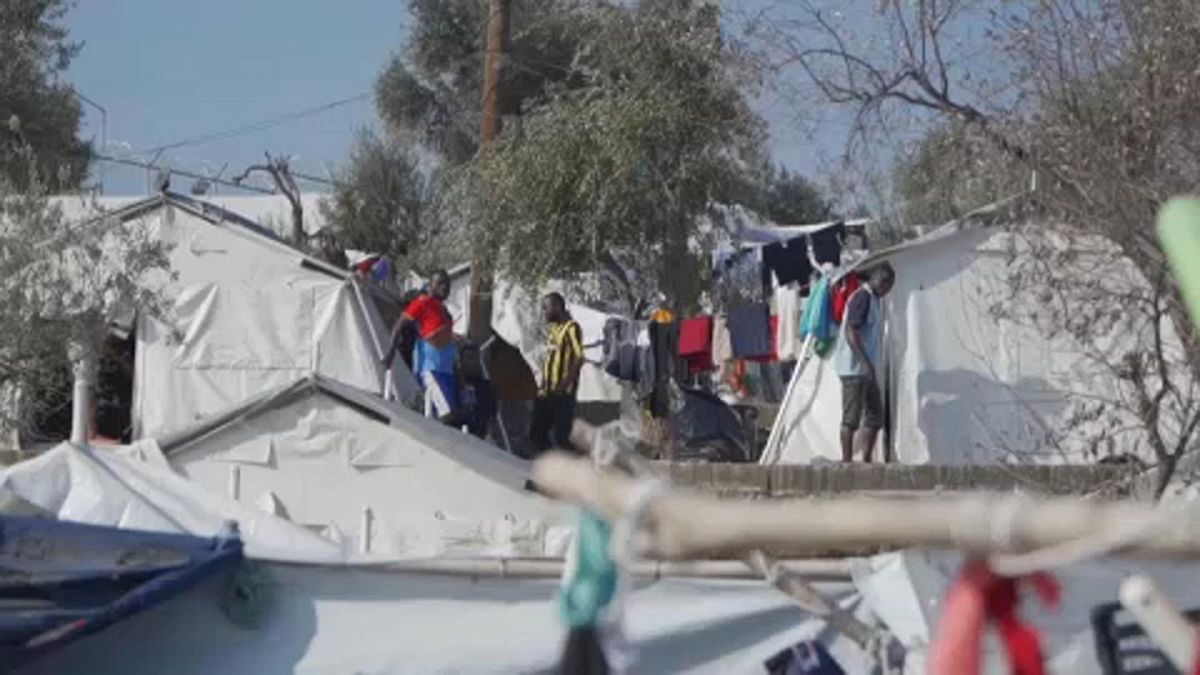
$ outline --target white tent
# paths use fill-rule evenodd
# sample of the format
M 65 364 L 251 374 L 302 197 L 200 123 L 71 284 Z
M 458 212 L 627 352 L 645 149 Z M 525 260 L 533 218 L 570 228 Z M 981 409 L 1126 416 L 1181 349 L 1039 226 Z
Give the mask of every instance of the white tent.
M 514 283 L 499 278 L 492 291 L 493 308 L 491 325 L 499 336 L 519 350 L 535 373 L 539 372 L 541 360 L 546 344 L 546 338 L 540 298 Z M 577 400 L 581 402 L 599 402 L 618 403 L 621 399 L 621 384 L 606 374 L 600 366 L 604 325 L 611 315 L 578 303 L 568 302 L 568 311 L 580 325 L 583 335 L 586 362 L 581 370 Z M 470 267 L 463 265 L 451 270 L 451 294 L 446 303 L 455 321 L 455 333 L 465 334 L 469 323 L 469 282 Z
M 389 564 L 366 560 L 295 524 L 226 499 L 136 455 L 152 459 L 158 450 L 151 442 L 119 452 L 62 445 L 34 460 L 0 471 L 0 513 L 30 513 L 106 526 L 214 536 L 228 518 L 239 522 L 248 557 L 260 562 L 252 591 L 261 618 L 253 628 L 236 624 L 228 612 L 235 603 L 227 575 L 211 579 L 153 608 L 36 661 L 21 673 L 335 673 L 482 673 L 553 672 L 565 632 L 553 605 L 558 579 L 469 576 L 417 569 L 437 561 L 407 559 Z M 627 600 L 626 634 L 638 649 L 634 673 L 759 673 L 765 660 L 801 639 L 823 640 L 848 672 L 867 672 L 867 660 L 856 646 L 805 615 L 783 594 L 756 580 L 674 579 L 640 581 Z M 458 487 L 440 486 L 504 511 L 512 508 L 514 498 L 480 490 L 480 481 L 463 476 Z M 821 587 L 860 613 L 867 612 L 844 581 Z M 464 460 L 470 448 L 458 454 L 465 474 L 487 467 Z M 436 446 L 407 454 L 410 458 L 448 452 L 448 447 Z M 322 490 L 333 493 L 347 488 L 334 477 Z M 394 487 L 397 493 L 416 488 L 412 481 Z
M 316 373 L 362 390 L 382 394 L 389 374 L 379 365 L 390 327 L 382 309 L 390 299 L 379 289 L 361 285 L 347 273 L 302 254 L 258 224 L 215 205 L 179 195 L 167 194 L 129 203 L 94 220 L 93 225 L 137 220 L 169 246 L 169 264 L 173 277 L 165 282 L 168 312 L 160 319 L 143 312 L 138 318 L 133 407 L 134 437 L 149 438 L 175 431 L 271 389 Z M 398 360 L 391 374 L 393 389 L 402 400 L 414 400 L 419 394 L 414 380 Z
M 1076 402 L 1121 390 L 1111 369 L 1084 355 L 1077 345 L 1064 336 L 1050 337 L 1032 322 L 1007 318 L 1036 315 L 1040 298 L 1013 295 L 1008 277 L 1012 255 L 1031 255 L 1007 229 L 992 225 L 1005 212 L 999 205 L 947 226 L 921 238 L 872 255 L 859 265 L 890 262 L 897 275 L 895 287 L 884 300 L 885 325 L 884 350 L 885 403 L 894 461 L 910 464 L 961 464 L 1001 462 L 1074 463 L 1086 460 L 1101 423 L 1115 430 L 1107 434 L 1112 446 L 1128 453 L 1146 449 L 1130 419 L 1111 407 L 1103 420 L 1073 420 Z M 765 464 L 799 464 L 840 459 L 841 386 L 831 358 L 813 357 L 794 375 L 761 461 Z M 1126 283 L 1144 283 L 1109 249 L 1097 244 L 1093 250 L 1078 250 L 1078 256 L 1090 256 L 1105 266 L 1096 273 L 1111 279 L 1124 275 Z M 1120 339 L 1109 347 L 1113 364 L 1119 361 Z
M 353 550 L 384 558 L 445 555 L 547 556 L 564 553 L 566 536 L 559 507 L 527 489 L 529 463 L 482 441 L 405 408 L 325 378 L 315 377 L 276 389 L 191 428 L 157 440 L 172 467 L 198 485 L 252 507 L 256 506 L 351 546 Z

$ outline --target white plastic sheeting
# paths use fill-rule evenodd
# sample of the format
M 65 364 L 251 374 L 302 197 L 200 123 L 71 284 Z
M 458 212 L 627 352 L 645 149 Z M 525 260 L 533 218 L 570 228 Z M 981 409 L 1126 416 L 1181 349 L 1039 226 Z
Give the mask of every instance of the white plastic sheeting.
M 301 253 L 235 223 L 211 220 L 168 203 L 145 214 L 159 237 L 171 244 L 170 265 L 175 276 L 167 292 L 173 303 L 164 322 L 143 314 L 138 324 L 133 411 L 136 438 L 150 438 L 176 431 L 272 388 L 318 373 L 362 390 L 382 394 L 387 374 L 379 363 L 388 328 L 379 325 L 347 276 L 327 270 L 319 262 L 307 266 Z M 419 395 L 414 379 L 400 366 L 393 372 L 394 388 L 402 400 L 413 400 Z
M 552 600 L 558 585 L 554 580 L 462 579 L 362 569 L 271 564 L 266 569 L 276 584 L 272 606 L 260 628 L 235 627 L 218 607 L 222 580 L 212 581 L 44 658 L 20 672 L 26 675 L 83 672 L 98 675 L 249 673 L 275 674 L 388 673 L 555 673 L 565 633 Z M 831 644 L 831 651 L 848 673 L 869 673 L 858 649 L 809 618 L 784 595 L 759 583 L 670 580 L 641 585 L 628 599 L 627 635 L 638 647 L 638 660 L 631 673 L 648 675 L 666 673 L 761 674 L 764 660 L 804 638 L 819 638 Z
M 276 400 L 250 403 L 244 415 L 210 430 L 196 430 L 197 440 L 166 448 L 172 466 L 199 485 L 247 504 L 269 503 L 282 516 L 316 531 L 339 531 L 358 549 L 386 558 L 457 554 L 522 556 L 562 555 L 566 539 L 560 506 L 524 489 L 530 464 L 484 442 L 411 411 L 328 381 L 316 382 L 300 392 L 283 393 Z
M 97 449 L 82 449 L 64 443 L 38 457 L 0 471 L 0 493 L 8 502 L 15 498 L 61 520 L 132 529 L 186 533 L 202 536 L 215 536 L 227 520 L 237 520 L 248 555 L 263 559 L 316 562 L 339 562 L 347 557 L 338 546 L 302 528 L 221 497 L 161 466 L 161 460 L 148 462 L 141 459 L 158 451 L 150 442 L 142 442 L 134 452 L 126 453 Z
M 1012 243 L 1001 228 L 949 226 L 925 238 L 872 256 L 870 262 L 890 261 L 898 276 L 894 289 L 885 299 L 885 354 L 891 438 L 895 461 L 910 464 L 963 464 L 1001 462 L 1069 463 L 1083 461 L 1095 428 L 1071 424 L 1073 401 L 1119 390 L 1111 371 L 1089 359 L 1064 338 L 1050 338 L 1030 322 L 1001 318 L 994 310 L 1001 308 L 1003 316 L 1022 316 L 1036 310 L 1037 297 L 1013 297 L 1007 279 Z M 777 418 L 778 442 L 764 452 L 762 463 L 802 464 L 840 458 L 841 384 L 831 360 L 815 358 L 798 374 Z M 1128 429 L 1112 437 L 1114 446 L 1132 452 L 1139 441 Z
M 535 373 L 540 373 L 541 360 L 546 346 L 545 320 L 543 316 L 541 298 L 508 281 L 498 280 L 493 289 L 493 306 L 492 325 L 498 335 L 508 343 L 518 348 Z M 603 355 L 602 342 L 604 325 L 612 315 L 579 304 L 568 302 L 568 311 L 581 327 L 587 361 L 581 369 L 577 400 L 583 402 L 619 402 L 621 398 L 621 385 L 617 380 L 607 375 L 599 365 Z M 469 268 L 456 270 L 452 277 L 451 294 L 446 303 L 455 321 L 455 333 L 466 334 L 469 318 Z

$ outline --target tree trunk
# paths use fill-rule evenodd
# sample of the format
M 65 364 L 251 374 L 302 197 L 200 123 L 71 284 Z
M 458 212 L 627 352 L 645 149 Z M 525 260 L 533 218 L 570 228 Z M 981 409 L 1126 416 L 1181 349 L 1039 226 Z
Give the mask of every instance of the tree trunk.
M 501 128 L 501 89 L 506 55 L 508 48 L 511 17 L 511 0 L 490 0 L 490 4 L 482 97 L 481 150 L 486 152 L 488 144 L 499 135 Z M 480 262 L 480 256 L 476 255 L 471 268 L 469 305 L 468 337 L 474 344 L 483 344 L 491 334 L 491 321 L 493 310 L 492 292 L 494 284 L 493 271 Z

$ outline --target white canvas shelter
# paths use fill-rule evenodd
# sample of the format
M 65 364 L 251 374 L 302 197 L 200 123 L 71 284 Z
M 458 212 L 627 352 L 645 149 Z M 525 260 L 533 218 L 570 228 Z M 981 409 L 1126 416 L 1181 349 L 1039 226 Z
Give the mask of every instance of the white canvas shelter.
M 169 247 L 169 265 L 174 277 L 164 284 L 169 311 L 160 319 L 143 312 L 138 317 L 132 416 L 135 438 L 151 438 L 176 431 L 274 388 L 317 374 L 365 391 L 383 394 L 388 378 L 398 398 L 409 402 L 419 396 L 415 381 L 398 360 L 390 374 L 380 365 L 391 325 L 383 310 L 394 301 L 383 291 L 354 280 L 350 274 L 302 254 L 258 224 L 213 204 L 166 192 L 91 218 L 94 226 L 138 220 Z
M 1075 463 L 1086 461 L 1099 424 L 1116 422 L 1107 437 L 1114 448 L 1133 453 L 1147 450 L 1130 419 L 1111 409 L 1105 418 L 1088 424 L 1073 422 L 1074 402 L 1120 391 L 1112 370 L 1085 356 L 1068 338 L 1049 336 L 1031 323 L 1001 318 L 993 309 L 1005 308 L 1004 316 L 1024 316 L 1037 311 L 1038 297 L 1013 296 L 1008 280 L 1010 256 L 1030 254 L 1014 243 L 1011 233 L 993 223 L 1005 214 L 1002 204 L 946 226 L 921 238 L 869 256 L 860 267 L 888 261 L 897 273 L 896 285 L 884 301 L 885 329 L 883 346 L 887 432 L 895 461 L 908 464 L 972 464 L 998 462 Z M 812 357 L 793 377 L 761 461 L 765 464 L 797 464 L 840 460 L 841 385 L 831 355 L 825 358 Z M 1143 283 L 1108 249 L 1100 247 L 1078 253 L 1105 262 L 1105 276 L 1127 275 L 1129 283 Z M 1110 347 L 1111 363 L 1120 360 L 1119 340 Z
M 495 282 L 492 295 L 493 307 L 491 326 L 502 339 L 519 349 L 534 373 L 538 373 L 546 345 L 546 337 L 540 297 L 510 281 L 500 279 Z M 605 373 L 601 367 L 603 331 L 606 321 L 614 316 L 581 304 L 568 302 L 568 311 L 579 324 L 582 330 L 586 361 L 581 370 L 577 400 L 581 402 L 599 402 L 618 403 L 621 399 L 621 384 Z M 469 266 L 460 266 L 451 270 L 451 294 L 446 303 L 455 321 L 455 333 L 465 334 L 469 324 Z
M 314 673 L 479 673 L 552 672 L 566 634 L 554 607 L 558 579 L 479 577 L 412 571 L 424 561 L 410 558 L 390 565 L 366 559 L 298 525 L 221 496 L 163 467 L 156 444 L 143 442 L 118 452 L 62 445 L 36 459 L 0 471 L 0 513 L 28 513 L 106 526 L 214 536 L 228 519 L 238 520 L 248 556 L 261 563 L 259 570 L 270 586 L 261 623 L 252 629 L 234 624 L 222 608 L 229 600 L 228 577 L 215 578 L 145 612 L 35 662 L 21 673 Z M 661 579 L 638 583 L 628 599 L 626 633 L 639 649 L 634 673 L 759 673 L 765 659 L 804 638 L 824 640 L 848 672 L 866 672 L 866 660 L 857 647 L 799 611 L 788 597 L 756 580 Z M 830 583 L 822 587 L 849 607 L 862 607 L 847 583 Z M 479 490 L 479 483 L 464 482 L 458 489 L 464 494 Z
M 235 625 L 222 607 L 228 602 L 228 579 L 221 576 L 32 664 L 21 673 L 317 673 L 340 672 L 401 673 L 459 672 L 466 673 L 553 672 L 564 632 L 553 606 L 557 580 L 466 576 L 413 571 L 422 560 L 398 561 L 392 566 L 367 561 L 303 527 L 220 496 L 164 468 L 156 445 L 146 441 L 118 452 L 62 445 L 38 458 L 0 471 L 0 513 L 24 513 L 107 526 L 213 536 L 227 519 L 238 520 L 247 551 L 271 587 L 260 624 L 251 628 Z M 801 639 L 824 641 L 847 673 L 869 673 L 872 663 L 855 645 L 796 607 L 788 597 L 758 581 L 676 579 L 639 582 L 627 601 L 627 634 L 639 653 L 633 673 L 762 673 L 764 660 Z M 951 552 L 905 551 L 850 561 L 851 583 L 819 583 L 819 589 L 862 620 L 884 626 L 906 647 L 905 675 L 922 675 L 945 593 L 963 561 Z M 1181 608 L 1200 607 L 1195 564 L 1175 562 L 1154 563 L 1097 559 L 1052 570 L 1064 587 L 1061 607 L 1049 611 L 1028 593 L 1020 614 L 1040 630 L 1049 674 L 1086 675 L 1099 672 L 1089 614 L 1096 606 L 1116 600 L 1120 583 L 1129 573 L 1150 574 Z M 1009 672 L 996 640 L 986 639 L 986 674 Z
M 374 558 L 452 555 L 561 556 L 567 539 L 560 507 L 527 489 L 529 464 L 492 445 L 400 406 L 325 378 L 314 377 L 275 389 L 182 432 L 157 440 L 173 469 L 206 489 L 295 522 Z

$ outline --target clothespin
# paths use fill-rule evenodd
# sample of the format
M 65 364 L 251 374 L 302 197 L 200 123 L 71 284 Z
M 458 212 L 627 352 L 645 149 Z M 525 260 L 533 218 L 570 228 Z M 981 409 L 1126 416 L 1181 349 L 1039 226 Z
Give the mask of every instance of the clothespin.
M 1173 603 L 1149 577 L 1136 574 L 1123 582 L 1119 594 L 1119 599 L 1123 607 L 1133 615 L 1150 639 L 1158 646 L 1177 669 L 1183 673 L 1193 672 L 1199 653 L 1196 628 L 1186 619 Z

